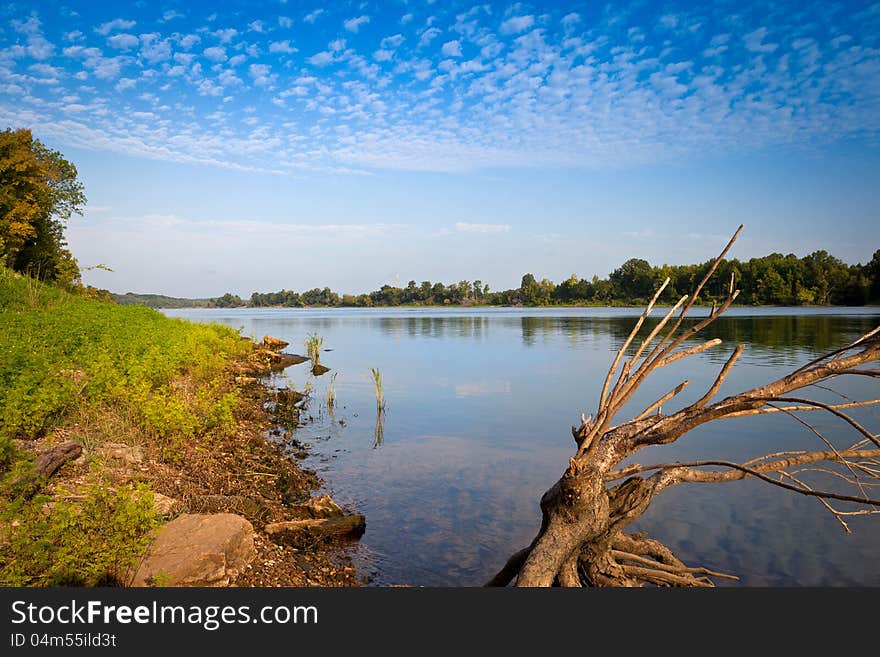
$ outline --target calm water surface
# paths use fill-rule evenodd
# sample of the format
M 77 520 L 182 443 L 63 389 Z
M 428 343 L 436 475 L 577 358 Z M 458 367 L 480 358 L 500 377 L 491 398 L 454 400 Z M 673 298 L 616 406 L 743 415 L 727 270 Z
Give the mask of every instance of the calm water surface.
M 311 380 L 316 392 L 309 413 L 315 420 L 296 430 L 296 438 L 312 447 L 305 465 L 319 472 L 335 499 L 367 516 L 367 531 L 354 555 L 360 569 L 374 584 L 477 585 L 489 578 L 513 552 L 530 542 L 539 524 L 538 498 L 559 477 L 574 449 L 569 426 L 594 409 L 605 372 L 639 309 L 379 309 L 351 310 L 255 309 L 167 310 L 169 316 L 226 323 L 258 338 L 268 333 L 292 343 L 287 351 L 303 353 L 306 334 L 316 332 L 324 337 L 323 363 L 336 371 L 337 408 L 331 416 L 322 405 L 329 376 L 310 377 L 307 364 L 289 368 L 283 376 L 299 390 Z M 687 562 L 738 574 L 746 585 L 880 585 L 880 518 L 853 517 L 849 536 L 817 502 L 754 480 L 718 485 L 687 484 L 665 491 L 636 526 L 668 544 Z M 734 309 L 701 338 L 722 337 L 725 345 L 662 370 L 645 383 L 629 409 L 633 415 L 685 378 L 692 380 L 680 403 L 695 401 L 711 383 L 736 341 L 749 346 L 721 392 L 722 396 L 772 380 L 826 350 L 842 345 L 880 323 L 880 309 L 775 309 Z M 781 414 L 716 422 L 689 434 L 673 445 L 639 453 L 639 463 L 714 458 L 743 460 L 776 450 L 821 448 L 817 438 L 794 420 Z M 878 397 L 876 385 L 861 376 L 860 380 L 835 382 L 835 389 L 849 396 Z M 388 408 L 379 426 L 369 368 L 381 368 Z M 835 419 L 813 415 L 819 429 L 847 444 L 857 438 Z M 879 410 L 860 413 L 859 417 L 876 431 L 880 425 Z M 816 399 L 837 400 L 829 391 L 812 390 Z

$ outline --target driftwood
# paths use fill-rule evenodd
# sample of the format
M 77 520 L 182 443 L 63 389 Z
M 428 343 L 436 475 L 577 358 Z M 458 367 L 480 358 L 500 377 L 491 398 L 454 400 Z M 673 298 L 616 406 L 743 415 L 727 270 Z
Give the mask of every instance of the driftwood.
M 299 545 L 324 540 L 342 540 L 357 539 L 364 533 L 366 525 L 364 515 L 350 515 L 328 495 L 309 499 L 306 503 L 291 506 L 290 511 L 297 519 L 267 524 L 264 528 L 265 533 L 277 542 Z
M 682 322 L 742 229 L 741 225 L 691 295 L 682 296 L 640 343 L 634 341 L 668 282 L 668 278 L 659 288 L 614 358 L 604 380 L 596 412 L 571 428 L 577 448 L 562 476 L 541 498 L 542 524 L 532 543 L 514 554 L 487 585 L 504 586 L 515 580 L 517 586 L 637 586 L 648 584 L 667 586 L 713 586 L 713 579 L 733 576 L 686 566 L 658 541 L 624 532 L 663 490 L 684 482 L 714 483 L 754 478 L 791 492 L 815 498 L 848 532 L 847 517 L 880 513 L 880 500 L 869 494 L 880 478 L 880 438 L 848 414 L 851 409 L 880 403 L 880 398 L 829 404 L 810 399 L 797 392 L 811 386 L 827 388 L 828 382 L 843 376 L 880 377 L 880 370 L 862 367 L 880 359 L 880 326 L 848 345 L 821 356 L 774 382 L 712 402 L 744 350 L 744 345 L 736 345 L 711 386 L 697 401 L 666 415 L 663 410 L 690 382 L 684 381 L 630 419 L 616 424 L 615 419 L 650 374 L 671 363 L 721 345 L 718 339 L 692 344 L 697 335 L 726 311 L 739 294 L 732 276 L 724 300 L 691 326 Z M 695 428 L 720 419 L 755 415 L 782 412 L 811 432 L 822 445 L 818 451 L 775 452 L 741 463 L 719 460 L 620 466 L 622 462 L 645 447 L 671 444 Z M 801 416 L 813 412 L 831 413 L 855 438 L 838 446 Z M 819 490 L 809 477 L 818 473 L 838 484 L 839 490 Z
M 364 515 L 348 515 L 324 518 L 285 521 L 268 524 L 264 527 L 264 531 L 269 537 L 278 542 L 297 544 L 318 540 L 341 539 L 355 539 L 360 537 L 365 531 L 366 524 Z
M 39 454 L 34 463 L 34 470 L 38 477 L 50 478 L 62 465 L 71 460 L 78 458 L 82 452 L 82 446 L 78 443 L 74 441 L 67 441 L 44 451 Z
M 67 441 L 41 452 L 36 458 L 33 465 L 33 469 L 22 475 L 11 483 L 11 490 L 14 495 L 20 495 L 27 498 L 33 497 L 42 487 L 45 481 L 53 475 L 67 462 L 77 458 L 82 454 L 82 446 L 74 441 Z

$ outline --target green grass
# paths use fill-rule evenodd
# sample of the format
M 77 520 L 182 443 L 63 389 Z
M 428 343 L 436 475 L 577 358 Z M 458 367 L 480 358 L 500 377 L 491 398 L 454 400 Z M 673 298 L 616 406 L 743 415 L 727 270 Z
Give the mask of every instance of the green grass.
M 238 427 L 234 413 L 240 404 L 228 365 L 250 353 L 254 345 L 226 326 L 187 323 L 144 307 L 116 305 L 79 296 L 0 268 L 0 527 L 0 586 L 95 585 L 123 582 L 148 543 L 156 523 L 152 493 L 146 484 L 112 483 L 112 473 L 97 459 L 90 457 L 79 467 L 88 469 L 87 483 L 65 492 L 68 482 L 59 476 L 53 477 L 54 498 L 42 493 L 30 498 L 14 484 L 33 467 L 30 453 L 16 448 L 14 439 L 32 440 L 45 437 L 48 444 L 63 439 L 77 439 L 87 450 L 107 441 L 146 445 L 154 456 L 169 463 L 182 462 L 190 450 L 209 449 L 235 434 Z
M 229 360 L 250 347 L 229 327 L 193 324 L 141 307 L 126 307 L 84 299 L 40 283 L 35 294 L 33 281 L 1 269 L 0 274 L 0 424 L 0 471 L 12 461 L 12 438 L 36 438 L 62 423 L 74 412 L 109 406 L 127 412 L 146 433 L 173 447 L 199 434 L 234 430 L 233 412 L 235 393 L 224 392 L 226 380 L 221 376 Z M 191 393 L 176 388 L 183 377 L 192 381 Z

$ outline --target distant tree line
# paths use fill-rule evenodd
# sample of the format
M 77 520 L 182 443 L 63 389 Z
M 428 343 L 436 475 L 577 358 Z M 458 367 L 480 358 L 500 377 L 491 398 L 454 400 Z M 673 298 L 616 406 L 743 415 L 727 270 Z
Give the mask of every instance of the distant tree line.
M 530 273 L 524 275 L 518 288 L 494 292 L 480 280 L 448 284 L 410 281 L 405 288 L 387 285 L 367 294 L 339 294 L 328 288 L 315 288 L 301 293 L 284 289 L 277 292 L 255 293 L 246 301 L 230 292 L 212 301 L 215 307 L 268 306 L 297 307 L 315 306 L 332 307 L 384 307 L 406 305 L 530 305 L 640 305 L 646 302 L 664 279 L 669 276 L 670 282 L 659 301 L 671 304 L 694 288 L 712 263 L 652 266 L 647 260 L 633 258 L 627 261 L 604 279 L 594 276 L 590 281 L 574 275 L 558 284 L 545 278 L 539 281 Z M 737 302 L 749 305 L 860 305 L 880 303 L 880 249 L 868 264 L 849 265 L 820 249 L 803 258 L 775 253 L 746 261 L 735 259 L 722 261 L 712 283 L 705 288 L 701 301 L 707 303 L 723 298 L 732 272 L 741 294 Z

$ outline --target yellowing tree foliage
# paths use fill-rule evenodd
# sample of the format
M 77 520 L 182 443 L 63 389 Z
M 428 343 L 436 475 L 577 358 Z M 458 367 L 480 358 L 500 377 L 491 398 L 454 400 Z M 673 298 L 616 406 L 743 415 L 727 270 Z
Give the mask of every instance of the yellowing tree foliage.
M 77 180 L 77 167 L 63 158 L 61 154 L 48 148 L 33 136 L 30 130 L 9 128 L 0 133 L 0 264 L 40 278 L 66 283 L 79 279 L 79 271 L 76 261 L 68 249 L 63 234 L 64 226 L 73 213 L 81 214 L 81 207 L 86 201 L 82 183 Z

